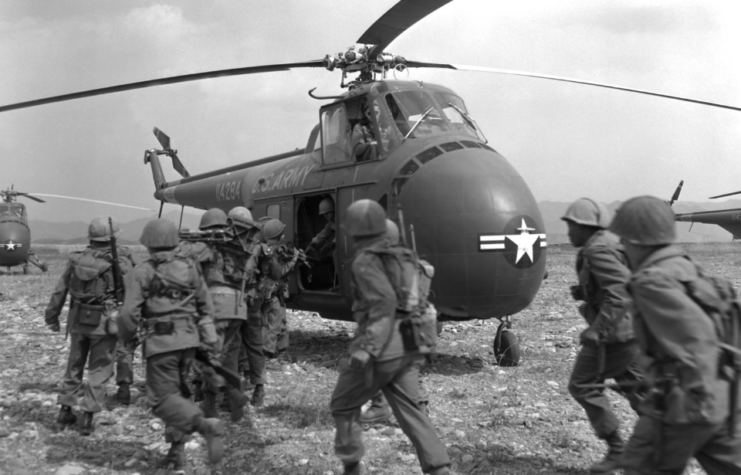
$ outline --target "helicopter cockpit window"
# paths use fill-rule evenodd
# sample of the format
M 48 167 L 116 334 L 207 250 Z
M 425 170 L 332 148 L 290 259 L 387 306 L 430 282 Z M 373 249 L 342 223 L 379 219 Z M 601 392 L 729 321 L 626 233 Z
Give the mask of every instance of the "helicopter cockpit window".
M 434 98 L 443 109 L 444 114 L 450 123 L 454 132 L 463 133 L 480 139 L 486 142 L 485 137 L 478 127 L 478 125 L 467 112 L 463 101 L 460 97 L 446 93 L 439 92 L 434 94 Z
M 0 203 L 0 216 L 18 218 L 23 218 L 25 213 L 23 212 L 25 211 L 23 205 L 18 204 Z
M 400 91 L 386 95 L 386 101 L 395 123 L 403 137 L 408 136 L 412 138 L 429 136 L 438 133 L 451 131 L 449 123 L 445 120 L 445 116 L 440 110 L 429 95 L 420 91 Z
M 321 117 L 322 129 L 322 137 L 324 152 L 323 160 L 325 165 L 337 164 L 351 160 L 350 128 L 350 124 L 347 117 L 344 105 L 341 104 L 337 107 L 322 111 Z

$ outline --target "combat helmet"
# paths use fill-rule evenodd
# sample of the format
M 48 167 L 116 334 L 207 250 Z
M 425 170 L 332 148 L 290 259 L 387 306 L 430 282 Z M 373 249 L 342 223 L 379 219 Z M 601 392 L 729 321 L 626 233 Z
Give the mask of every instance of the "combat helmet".
M 603 204 L 588 198 L 580 198 L 571 204 L 564 215 L 561 219 L 568 222 L 572 222 L 576 224 L 595 227 L 605 229 L 609 226 L 612 218 L 612 214 L 608 208 Z
M 400 234 L 399 229 L 395 222 L 389 219 L 386 219 L 386 237 L 389 243 L 389 245 L 394 246 L 399 244 L 400 238 Z
M 262 232 L 263 236 L 266 241 L 276 241 L 280 239 L 286 226 L 281 221 L 277 219 L 272 218 L 265 221 L 263 225 Z
M 345 231 L 352 237 L 366 237 L 384 234 L 387 230 L 386 219 L 386 214 L 382 206 L 373 200 L 366 199 L 362 199 L 352 203 L 347 210 L 344 223 Z
M 148 222 L 144 227 L 140 241 L 141 244 L 149 248 L 173 248 L 177 246 L 180 241 L 177 228 L 174 223 L 168 220 L 160 218 Z
M 88 228 L 88 237 L 90 241 L 103 242 L 109 242 L 111 238 L 110 226 L 107 217 L 96 217 L 91 222 Z M 120 226 L 115 219 L 111 218 L 115 238 L 120 234 Z
M 651 196 L 638 196 L 630 199 L 622 204 L 610 226 L 609 230 L 632 244 L 649 246 L 658 245 L 667 245 L 672 243 L 676 240 L 675 215 L 668 203 L 658 198 Z
M 226 213 L 222 210 L 218 208 L 211 208 L 204 213 L 201 218 L 199 226 L 199 230 L 205 230 L 214 228 L 218 228 L 227 226 L 227 217 Z
M 319 207 L 319 215 L 323 215 L 335 211 L 335 205 L 334 200 L 330 197 L 326 197 L 321 200 Z
M 227 216 L 227 224 L 236 226 L 244 228 L 251 228 L 256 226 L 251 213 L 249 209 L 243 206 L 237 206 L 230 210 Z

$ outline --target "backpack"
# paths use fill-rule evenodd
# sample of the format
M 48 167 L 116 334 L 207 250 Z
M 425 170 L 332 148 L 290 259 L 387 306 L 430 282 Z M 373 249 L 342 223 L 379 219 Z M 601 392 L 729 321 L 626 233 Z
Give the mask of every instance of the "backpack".
M 172 255 L 164 256 L 150 257 L 150 261 L 154 268 L 154 277 L 151 282 L 149 289 L 152 295 L 169 298 L 175 300 L 188 299 L 192 296 L 200 277 L 194 261 L 187 256 L 179 253 L 173 253 Z
M 366 250 L 380 257 L 397 297 L 397 317 L 403 320 L 400 325 L 400 329 L 405 350 L 427 352 L 432 350 L 437 343 L 437 315 L 434 307 L 428 300 L 430 292 L 431 283 L 434 276 L 434 267 L 426 261 L 419 259 L 414 251 L 400 246 L 390 246 L 386 248 Z
M 105 300 L 114 299 L 114 291 L 112 257 L 109 252 L 95 251 L 89 249 L 72 259 L 73 267 L 69 283 L 69 291 L 74 299 L 73 303 L 78 323 L 89 326 L 97 327 L 106 311 Z
M 720 345 L 719 377 L 729 382 L 730 425 L 730 434 L 734 436 L 735 416 L 741 370 L 741 303 L 731 282 L 725 278 L 705 275 L 698 266 L 698 278 L 685 283 L 688 294 L 696 304 L 698 304 L 713 322 Z

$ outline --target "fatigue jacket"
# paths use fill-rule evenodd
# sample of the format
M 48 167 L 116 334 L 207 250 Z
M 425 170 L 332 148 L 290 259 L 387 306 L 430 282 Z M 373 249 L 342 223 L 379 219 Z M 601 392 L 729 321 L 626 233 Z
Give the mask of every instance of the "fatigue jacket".
M 580 307 L 580 312 L 590 326 L 597 331 L 606 343 L 626 342 L 634 339 L 631 311 L 631 301 L 626 288 L 630 273 L 622 247 L 615 235 L 605 230 L 599 230 L 591 237 L 580 250 L 577 256 L 576 267 L 580 286 L 585 300 Z
M 112 262 L 110 250 L 110 244 L 96 245 L 88 246 L 85 250 L 72 253 L 66 267 L 55 288 L 45 311 L 45 321 L 46 325 L 59 324 L 59 317 L 63 309 L 76 266 L 84 257 L 94 257 Z M 103 295 L 95 298 L 96 302 L 79 302 L 73 295 L 70 300 L 70 306 L 67 318 L 67 329 L 70 333 L 90 335 L 107 335 L 105 318 L 101 318 L 98 324 L 94 325 L 85 324 L 80 322 L 80 314 L 86 311 L 81 305 L 91 303 L 97 306 L 107 306 L 112 307 L 115 303 L 115 298 L 111 270 L 104 271 L 110 275 L 105 276 L 106 288 Z M 131 253 L 130 249 L 124 246 L 117 246 L 118 261 L 122 276 L 130 272 L 138 263 L 138 259 Z M 121 279 L 121 284 L 125 286 L 125 279 Z
M 400 320 L 396 318 L 397 296 L 380 257 L 367 250 L 387 248 L 388 244 L 383 236 L 356 243 L 358 249 L 352 264 L 353 315 L 357 325 L 355 337 L 349 348 L 349 354 L 360 348 L 366 351 L 378 361 L 392 360 L 408 354 L 404 349 L 399 328 Z
M 213 319 L 218 320 L 238 319 L 247 320 L 247 306 L 241 300 L 244 296 L 240 296 L 239 292 L 242 288 L 242 281 L 245 276 L 247 256 L 240 256 L 217 245 L 201 242 L 181 242 L 178 246 L 177 251 L 190 257 L 199 264 L 209 290 L 214 308 Z
M 175 251 L 161 251 L 151 255 L 149 259 L 136 267 L 130 275 L 125 300 L 118 320 L 119 338 L 124 342 L 132 340 L 136 335 L 141 323 L 145 334 L 144 358 L 162 353 L 196 347 L 212 345 L 216 342 L 216 334 L 212 318 L 213 305 L 204 280 L 196 263 L 191 258 L 183 257 L 194 269 L 192 280 L 189 284 L 191 291 L 182 295 L 163 295 L 155 292 L 156 259 L 175 259 Z M 157 331 L 156 323 L 173 324 L 172 332 L 165 334 Z
M 670 424 L 701 423 L 719 423 L 728 416 L 728 383 L 719 378 L 719 342 L 714 325 L 710 318 L 688 295 L 685 284 L 699 277 L 696 265 L 684 256 L 682 251 L 674 245 L 660 249 L 647 257 L 635 271 L 631 278 L 628 289 L 633 298 L 635 310 L 634 323 L 636 337 L 643 354 L 642 362 L 647 378 L 665 386 L 660 393 L 655 393 L 645 399 L 640 409 L 644 413 L 652 414 Z
M 318 251 L 323 251 L 327 248 L 334 244 L 335 240 L 336 232 L 336 227 L 334 221 L 328 221 L 323 229 L 312 239 L 312 243 Z

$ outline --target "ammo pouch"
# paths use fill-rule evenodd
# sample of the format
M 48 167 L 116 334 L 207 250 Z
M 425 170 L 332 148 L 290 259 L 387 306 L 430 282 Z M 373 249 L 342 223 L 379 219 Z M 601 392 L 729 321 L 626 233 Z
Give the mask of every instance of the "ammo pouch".
M 77 318 L 78 323 L 91 326 L 97 327 L 100 323 L 103 316 L 106 311 L 106 307 L 103 305 L 97 305 L 85 304 L 78 301 L 73 304 Z
M 435 309 L 431 304 L 427 307 L 410 313 L 397 312 L 397 319 L 400 319 L 399 329 L 405 351 L 410 352 L 419 351 L 423 353 L 428 353 L 437 345 L 437 318 Z
M 170 335 L 174 333 L 175 326 L 173 321 L 159 321 L 154 323 L 153 327 L 155 335 Z

